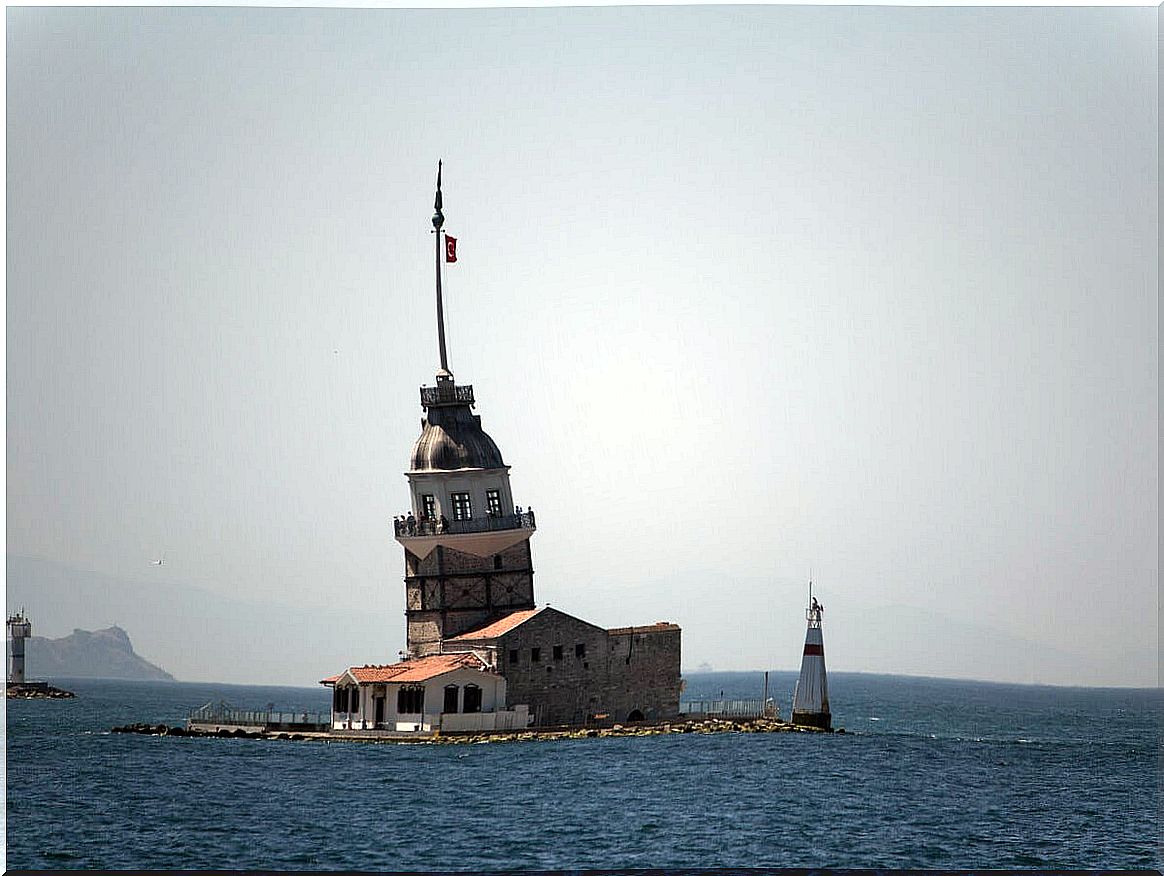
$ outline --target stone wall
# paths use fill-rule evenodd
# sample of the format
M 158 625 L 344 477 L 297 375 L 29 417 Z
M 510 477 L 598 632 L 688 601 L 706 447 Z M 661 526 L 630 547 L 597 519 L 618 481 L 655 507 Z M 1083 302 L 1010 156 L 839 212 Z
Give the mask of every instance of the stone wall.
M 583 724 L 589 715 L 603 711 L 607 685 L 607 634 L 605 630 L 548 607 L 499 638 L 497 646 L 498 668 L 507 680 L 507 702 L 511 708 L 518 704 L 528 704 L 536 725 Z
M 661 720 L 678 715 L 680 676 L 680 629 L 674 626 L 638 628 L 630 632 L 614 634 L 549 607 L 496 640 L 498 666 L 508 683 L 508 704 L 528 704 L 537 725 L 580 724 L 596 721 L 595 715 L 605 715 L 607 723 L 626 722 L 636 712 L 645 720 Z
M 422 559 L 405 550 L 407 638 L 409 653 L 418 657 L 439 652 L 440 639 L 450 638 L 509 612 L 534 607 L 532 556 L 528 539 L 493 556 L 481 557 L 441 545 Z
M 681 630 L 673 625 L 640 628 L 610 635 L 610 708 L 616 720 L 625 721 L 635 711 L 640 712 L 646 721 L 675 717 L 679 710 L 681 643 Z

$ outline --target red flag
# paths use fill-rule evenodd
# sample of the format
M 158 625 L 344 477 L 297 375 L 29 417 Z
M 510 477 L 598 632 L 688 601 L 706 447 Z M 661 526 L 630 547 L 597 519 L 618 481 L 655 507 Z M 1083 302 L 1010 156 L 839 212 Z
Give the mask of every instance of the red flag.
M 456 238 L 445 234 L 446 252 L 446 263 L 454 263 L 457 261 L 456 250 Z

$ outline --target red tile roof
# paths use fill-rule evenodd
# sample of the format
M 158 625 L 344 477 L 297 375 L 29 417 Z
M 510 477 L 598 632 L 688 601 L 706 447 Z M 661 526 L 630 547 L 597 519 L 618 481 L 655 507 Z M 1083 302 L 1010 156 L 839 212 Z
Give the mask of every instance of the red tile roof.
M 611 635 L 624 635 L 659 632 L 680 631 L 680 627 L 676 624 L 668 622 L 658 622 L 652 625 L 617 628 L 608 629 L 607 633 Z
M 479 640 L 496 638 L 506 633 L 535 615 L 544 609 L 535 608 L 526 610 L 516 611 L 504 617 L 473 630 L 468 631 L 452 638 L 447 641 Z
M 483 671 L 487 669 L 487 665 L 476 655 L 470 652 L 451 654 L 443 654 L 413 659 L 390 665 L 368 665 L 350 668 L 347 672 L 354 676 L 359 683 L 407 683 L 424 681 L 461 668 Z M 333 684 L 348 673 L 343 673 L 322 680 L 320 684 Z

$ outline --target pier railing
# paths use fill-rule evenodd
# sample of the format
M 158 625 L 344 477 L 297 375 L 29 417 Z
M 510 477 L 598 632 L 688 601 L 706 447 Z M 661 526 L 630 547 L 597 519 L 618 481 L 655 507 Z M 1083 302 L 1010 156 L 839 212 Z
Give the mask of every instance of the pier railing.
M 240 709 L 223 702 L 207 704 L 190 712 L 187 717 L 188 723 L 262 727 L 287 726 L 328 725 L 331 719 L 331 712 L 319 712 L 301 711 L 297 712 L 269 709 Z
M 753 699 L 727 699 L 692 701 L 684 701 L 680 703 L 679 712 L 690 717 L 759 717 L 766 714 L 773 716 L 776 712 L 774 703 L 769 702 L 766 710 L 764 700 L 758 698 Z

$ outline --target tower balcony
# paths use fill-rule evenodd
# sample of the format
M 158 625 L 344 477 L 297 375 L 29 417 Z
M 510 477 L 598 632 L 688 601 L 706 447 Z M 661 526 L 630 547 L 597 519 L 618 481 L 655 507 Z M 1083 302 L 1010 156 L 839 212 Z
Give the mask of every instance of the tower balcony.
M 398 519 L 394 522 L 395 534 L 398 538 L 485 533 L 519 529 L 536 530 L 535 516 L 531 509 L 519 514 L 501 515 L 490 515 L 463 520 L 450 521 L 443 516 L 439 519 L 404 520 Z
M 438 385 L 433 387 L 420 386 L 420 400 L 423 408 L 435 407 L 447 405 L 475 405 L 473 385 L 457 385 L 451 380 L 438 380 Z
M 420 520 L 412 519 L 394 521 L 395 539 L 409 551 L 419 557 L 424 558 L 436 547 L 441 545 L 479 556 L 489 556 L 529 538 L 536 528 L 534 511 L 528 510 L 519 514 L 495 515 L 450 521 L 446 518 Z

